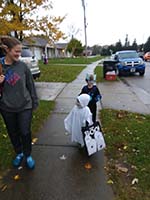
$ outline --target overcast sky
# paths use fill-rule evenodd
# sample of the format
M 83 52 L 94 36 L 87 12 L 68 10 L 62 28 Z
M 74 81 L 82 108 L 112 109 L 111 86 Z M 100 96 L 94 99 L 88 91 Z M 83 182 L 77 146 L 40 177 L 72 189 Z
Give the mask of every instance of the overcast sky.
M 136 39 L 138 44 L 145 43 L 150 35 L 150 27 L 149 22 L 150 16 L 150 0 L 85 0 L 86 9 L 87 31 L 87 44 L 90 46 L 97 44 L 98 45 L 107 45 L 114 44 L 120 40 L 124 45 L 126 34 L 128 34 L 128 37 L 131 44 L 136 37 Z M 67 15 L 66 18 L 60 28 L 68 35 L 71 29 L 69 28 L 73 25 L 76 30 L 79 30 L 75 37 L 82 42 L 83 46 L 85 44 L 84 27 L 83 9 L 81 0 L 53 0 L 53 7 L 52 14 L 56 16 L 60 15 L 61 16 Z

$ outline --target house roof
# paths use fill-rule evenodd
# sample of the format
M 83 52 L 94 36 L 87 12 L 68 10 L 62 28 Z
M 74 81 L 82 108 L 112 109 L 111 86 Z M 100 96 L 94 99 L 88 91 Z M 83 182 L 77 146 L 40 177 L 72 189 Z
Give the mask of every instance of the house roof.
M 26 38 L 23 42 L 24 45 L 33 46 L 44 47 L 48 44 L 48 40 L 44 38 L 40 37 L 33 37 L 29 38 Z
M 55 44 L 58 50 L 59 49 L 66 49 L 66 48 L 68 44 L 69 43 L 57 43 Z
M 27 38 L 23 41 L 23 45 L 31 46 L 44 47 L 47 45 L 48 47 L 53 48 L 54 48 L 53 45 L 49 45 L 51 44 L 47 41 L 49 40 L 42 37 L 29 37 L 31 38 Z M 66 48 L 68 44 L 69 43 L 56 43 L 55 45 L 57 49 L 66 49 Z

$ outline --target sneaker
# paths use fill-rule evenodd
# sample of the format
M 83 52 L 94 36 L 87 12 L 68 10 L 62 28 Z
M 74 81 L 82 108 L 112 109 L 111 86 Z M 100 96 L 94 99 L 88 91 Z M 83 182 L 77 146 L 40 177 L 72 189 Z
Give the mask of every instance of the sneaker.
M 13 161 L 14 168 L 15 167 L 21 166 L 20 165 L 21 163 L 24 155 L 22 154 L 24 153 L 20 153 L 20 155 L 19 153 Z
M 35 162 L 31 156 L 28 156 L 26 160 L 27 167 L 30 169 L 33 169 L 35 166 Z

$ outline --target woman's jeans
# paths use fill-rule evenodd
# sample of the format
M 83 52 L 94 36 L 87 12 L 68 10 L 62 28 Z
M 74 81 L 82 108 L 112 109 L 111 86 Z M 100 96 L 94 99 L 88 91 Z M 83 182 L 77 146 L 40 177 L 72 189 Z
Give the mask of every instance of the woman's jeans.
M 28 157 L 31 153 L 32 144 L 31 143 L 31 128 L 32 114 L 32 110 L 30 109 L 28 109 L 20 112 L 7 112 L 3 110 L 0 110 L 0 112 L 3 118 L 6 125 L 7 131 L 10 138 L 12 144 L 17 155 L 18 154 L 23 152 L 26 157 Z

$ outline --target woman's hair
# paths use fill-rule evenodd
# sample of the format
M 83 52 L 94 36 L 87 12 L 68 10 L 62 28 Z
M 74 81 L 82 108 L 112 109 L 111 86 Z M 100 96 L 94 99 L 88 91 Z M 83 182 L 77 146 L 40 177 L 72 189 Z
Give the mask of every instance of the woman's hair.
M 1 36 L 0 39 L 0 49 L 1 47 L 4 52 L 5 54 L 6 52 L 5 50 L 7 46 L 8 49 L 12 49 L 14 46 L 19 45 L 22 43 L 17 39 L 13 37 L 5 36 Z

